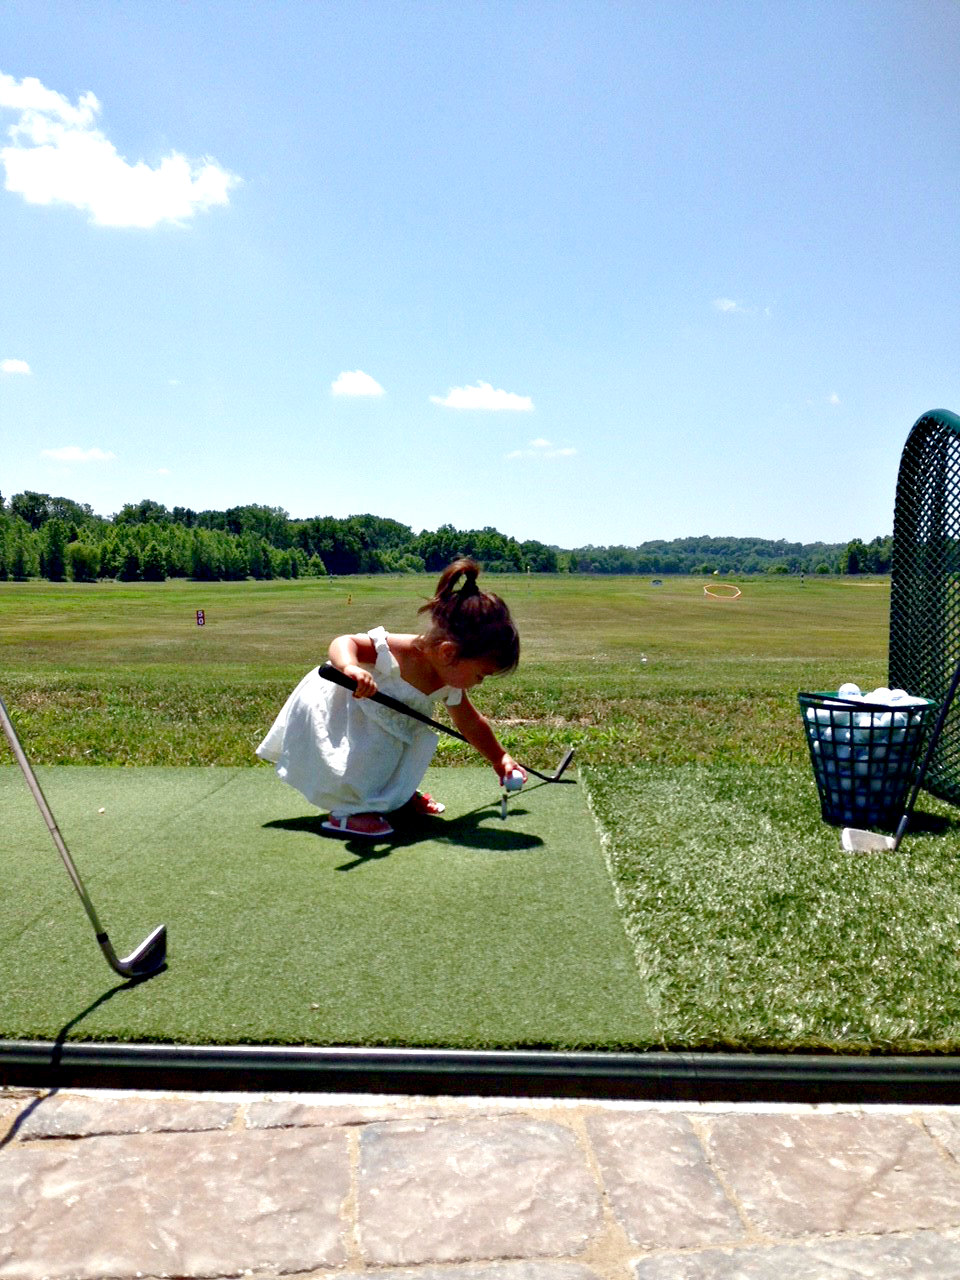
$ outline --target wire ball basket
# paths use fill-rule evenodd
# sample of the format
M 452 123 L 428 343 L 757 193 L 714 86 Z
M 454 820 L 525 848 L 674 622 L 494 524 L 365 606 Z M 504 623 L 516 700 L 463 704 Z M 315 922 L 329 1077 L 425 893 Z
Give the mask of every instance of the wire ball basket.
M 834 692 L 800 692 L 798 697 L 824 821 L 837 826 L 895 828 L 902 816 L 931 713 L 936 710 L 936 704 L 928 700 L 886 705 L 844 698 Z

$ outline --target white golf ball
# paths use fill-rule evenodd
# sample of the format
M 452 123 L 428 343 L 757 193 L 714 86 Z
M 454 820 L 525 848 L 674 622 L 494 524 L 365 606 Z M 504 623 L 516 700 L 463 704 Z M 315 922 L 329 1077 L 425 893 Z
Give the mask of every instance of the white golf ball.
M 861 690 L 859 686 L 852 682 L 846 682 L 839 687 L 838 692 L 838 696 L 845 698 L 855 698 L 861 696 Z
M 503 787 L 508 792 L 513 792 L 518 791 L 522 788 L 524 781 L 524 776 L 519 770 L 515 770 L 503 777 Z

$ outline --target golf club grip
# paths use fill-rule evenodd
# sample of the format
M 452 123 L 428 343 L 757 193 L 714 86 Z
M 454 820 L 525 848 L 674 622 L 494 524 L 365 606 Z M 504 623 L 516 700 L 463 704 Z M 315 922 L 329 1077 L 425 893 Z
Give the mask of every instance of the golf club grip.
M 371 700 L 419 721 L 460 741 L 468 743 L 468 739 L 463 735 L 419 712 L 407 704 L 384 693 L 378 691 L 371 696 Z M 324 678 L 351 692 L 356 690 L 356 681 L 341 671 L 330 663 L 326 663 L 319 667 L 319 674 Z

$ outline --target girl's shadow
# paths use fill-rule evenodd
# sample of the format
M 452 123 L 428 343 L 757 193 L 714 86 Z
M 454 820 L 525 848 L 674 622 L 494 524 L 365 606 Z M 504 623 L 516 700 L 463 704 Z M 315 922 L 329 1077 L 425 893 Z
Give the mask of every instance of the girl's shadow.
M 377 841 L 331 836 L 322 829 L 323 815 L 274 820 L 264 824 L 266 828 L 309 832 L 329 841 L 338 840 L 355 860 L 337 867 L 337 871 L 349 871 L 390 856 L 393 852 L 428 841 L 494 853 L 529 851 L 542 847 L 544 843 L 540 837 L 516 830 L 500 819 L 497 807 L 488 804 L 450 819 L 424 817 L 408 818 L 390 815 L 395 827 L 394 834 L 387 839 Z M 529 812 L 514 805 L 510 813 L 521 814 Z

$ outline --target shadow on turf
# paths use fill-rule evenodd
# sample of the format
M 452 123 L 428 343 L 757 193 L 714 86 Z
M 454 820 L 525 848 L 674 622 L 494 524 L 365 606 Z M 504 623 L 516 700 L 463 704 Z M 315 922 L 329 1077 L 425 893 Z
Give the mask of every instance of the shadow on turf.
M 50 1066 L 55 1069 L 59 1067 L 62 1055 L 63 1047 L 71 1031 L 89 1015 L 120 993 L 137 987 L 166 971 L 167 965 L 165 964 L 154 973 L 120 983 L 110 988 L 63 1026 L 57 1034 L 53 1043 L 50 1058 Z M 55 1096 L 59 1091 L 58 1087 L 53 1087 L 48 1092 L 37 1098 L 17 1116 L 16 1121 L 5 1136 L 0 1142 L 0 1149 L 12 1142 L 20 1129 L 30 1116 L 48 1099 Z
M 395 834 L 388 840 L 373 842 L 361 839 L 347 839 L 329 834 L 322 829 L 323 815 L 274 820 L 263 824 L 266 828 L 306 832 L 317 835 L 326 841 L 337 841 L 356 860 L 337 867 L 337 871 L 347 871 L 390 856 L 394 851 L 430 841 L 494 853 L 528 851 L 543 847 L 544 842 L 540 837 L 516 831 L 501 820 L 497 809 L 488 804 L 451 819 L 426 818 L 398 820 L 394 814 Z M 522 814 L 528 811 L 514 807 L 513 813 Z M 495 818 L 496 826 L 489 824 Z
M 60 1066 L 63 1047 L 71 1031 L 90 1014 L 113 998 L 119 993 L 136 987 L 165 971 L 168 966 L 164 965 L 154 973 L 144 977 L 132 979 L 116 985 L 104 992 L 94 1001 L 62 1027 L 55 1038 L 50 1057 L 50 1064 L 54 1069 Z M 16 1121 L 7 1134 L 0 1142 L 0 1149 L 12 1142 L 19 1130 L 31 1115 L 48 1099 L 55 1096 L 59 1091 L 58 1087 L 54 1087 L 46 1093 L 37 1098 L 17 1116 Z
M 940 835 L 951 830 L 957 830 L 959 825 L 955 819 L 943 815 L 922 811 L 914 810 L 908 822 L 906 834 L 919 834 Z
M 108 989 L 61 1028 L 54 1040 L 51 1062 L 53 1066 L 58 1067 L 63 1046 L 72 1030 L 90 1014 L 122 992 L 133 990 L 163 973 L 167 970 L 168 966 L 164 964 L 153 973 L 121 982 Z

